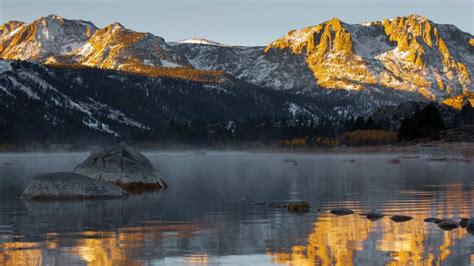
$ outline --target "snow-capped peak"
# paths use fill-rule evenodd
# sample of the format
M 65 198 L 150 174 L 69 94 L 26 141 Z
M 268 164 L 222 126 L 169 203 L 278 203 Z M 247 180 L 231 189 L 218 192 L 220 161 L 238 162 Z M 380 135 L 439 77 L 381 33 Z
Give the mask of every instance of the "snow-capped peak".
M 208 45 L 221 46 L 227 46 L 227 45 L 217 42 L 209 40 L 202 38 L 192 38 L 188 39 L 182 40 L 175 42 L 177 43 L 194 44 Z
M 51 14 L 46 17 L 47 18 L 55 20 L 63 20 L 65 19 L 61 16 L 55 14 Z

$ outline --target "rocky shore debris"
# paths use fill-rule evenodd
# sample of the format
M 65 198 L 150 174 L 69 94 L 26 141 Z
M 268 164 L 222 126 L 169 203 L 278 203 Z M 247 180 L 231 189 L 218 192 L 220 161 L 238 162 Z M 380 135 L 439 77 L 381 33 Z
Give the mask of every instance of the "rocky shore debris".
M 103 149 L 94 152 L 82 163 L 77 166 L 74 170 L 75 173 L 90 177 L 97 180 L 117 185 L 126 191 L 135 193 L 140 192 L 164 189 L 167 185 L 162 177 L 147 158 L 137 150 L 124 143 L 121 143 L 111 148 Z
M 26 188 L 21 196 L 22 199 L 27 200 L 41 201 L 52 200 L 84 200 L 107 199 L 114 199 L 127 198 L 128 196 L 121 188 L 112 184 L 102 182 L 92 178 L 77 174 L 64 172 L 60 172 L 56 173 L 52 173 L 42 174 L 35 177 L 32 180 Z

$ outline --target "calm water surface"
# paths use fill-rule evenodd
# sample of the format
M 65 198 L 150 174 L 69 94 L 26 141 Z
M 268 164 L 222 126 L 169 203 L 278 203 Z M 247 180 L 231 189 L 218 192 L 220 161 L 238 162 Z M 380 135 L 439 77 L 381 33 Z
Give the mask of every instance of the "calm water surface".
M 474 237 L 463 228 L 447 232 L 422 221 L 426 217 L 454 218 L 474 216 L 474 163 L 426 161 L 423 156 L 417 159 L 401 159 L 401 164 L 391 164 L 387 162 L 399 154 L 261 154 L 239 153 L 210 153 L 206 156 L 198 156 L 187 153 L 150 153 L 146 154 L 167 180 L 170 188 L 164 192 L 133 196 L 126 200 L 55 203 L 38 203 L 24 202 L 18 198 L 31 178 L 40 173 L 56 171 L 71 171 L 73 167 L 87 157 L 86 153 L 67 154 L 30 154 L 0 155 L 0 265 L 44 264 L 131 265 L 153 264 L 168 265 L 238 264 L 337 265 L 474 265 Z M 242 204 L 237 201 L 243 197 L 265 202 L 282 202 L 295 199 L 307 200 L 314 208 L 348 207 L 360 212 L 378 209 L 390 214 L 404 214 L 413 216 L 414 220 L 404 223 L 394 223 L 387 217 L 373 223 L 359 215 L 337 217 L 327 213 L 311 213 L 303 215 L 292 215 L 284 210 Z M 284 159 L 295 159 L 299 164 L 285 163 Z M 343 162 L 353 158 L 356 162 Z

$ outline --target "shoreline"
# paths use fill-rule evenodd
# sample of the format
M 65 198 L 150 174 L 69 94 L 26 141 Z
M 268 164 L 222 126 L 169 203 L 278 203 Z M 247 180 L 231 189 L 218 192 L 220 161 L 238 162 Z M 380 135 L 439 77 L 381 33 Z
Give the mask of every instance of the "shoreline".
M 273 146 L 271 145 L 265 146 L 237 145 L 233 145 L 217 147 L 190 146 L 180 145 L 168 145 L 164 146 L 156 145 L 149 146 L 142 143 L 131 144 L 144 153 L 157 152 L 188 152 L 192 153 L 197 151 L 208 152 L 237 152 L 260 153 L 276 153 L 319 154 L 325 153 L 332 154 L 382 153 L 438 153 L 445 154 L 449 153 L 458 155 L 465 158 L 470 158 L 474 157 L 474 143 L 470 142 L 426 142 L 422 143 L 410 143 L 395 145 L 378 145 L 346 146 L 343 145 L 331 147 L 297 147 L 293 148 Z M 65 147 L 53 145 L 53 148 L 46 148 L 41 149 L 37 148 L 20 148 L 8 150 L 1 150 L 0 155 L 5 154 L 29 154 L 40 153 L 47 154 L 70 153 L 88 153 L 101 147 L 99 146 L 87 146 L 82 149 L 69 149 Z

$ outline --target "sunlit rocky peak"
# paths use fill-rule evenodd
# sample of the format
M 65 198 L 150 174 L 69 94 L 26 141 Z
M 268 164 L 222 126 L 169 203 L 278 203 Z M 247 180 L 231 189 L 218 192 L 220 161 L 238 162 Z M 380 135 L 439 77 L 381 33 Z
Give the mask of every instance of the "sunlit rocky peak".
M 10 22 L 2 26 L 2 34 L 0 40 L 0 57 L 8 59 L 33 60 L 44 60 L 50 56 L 64 54 L 80 47 L 88 40 L 97 29 L 92 23 L 80 20 L 68 20 L 56 15 L 48 15 L 50 16 L 40 18 L 28 24 L 24 24 L 20 22 Z M 9 34 L 5 34 L 8 29 Z
M 422 16 L 415 15 L 353 25 L 344 23 L 336 18 L 318 25 L 298 30 L 291 31 L 286 35 L 267 46 L 266 51 L 273 49 L 288 49 L 297 54 L 305 53 L 308 66 L 313 72 L 319 86 L 326 88 L 341 89 L 365 89 L 373 87 L 386 87 L 398 90 L 419 92 L 432 100 L 468 92 L 474 89 L 471 78 L 473 74 L 474 60 L 472 50 L 469 45 L 472 36 L 449 25 L 436 24 Z

